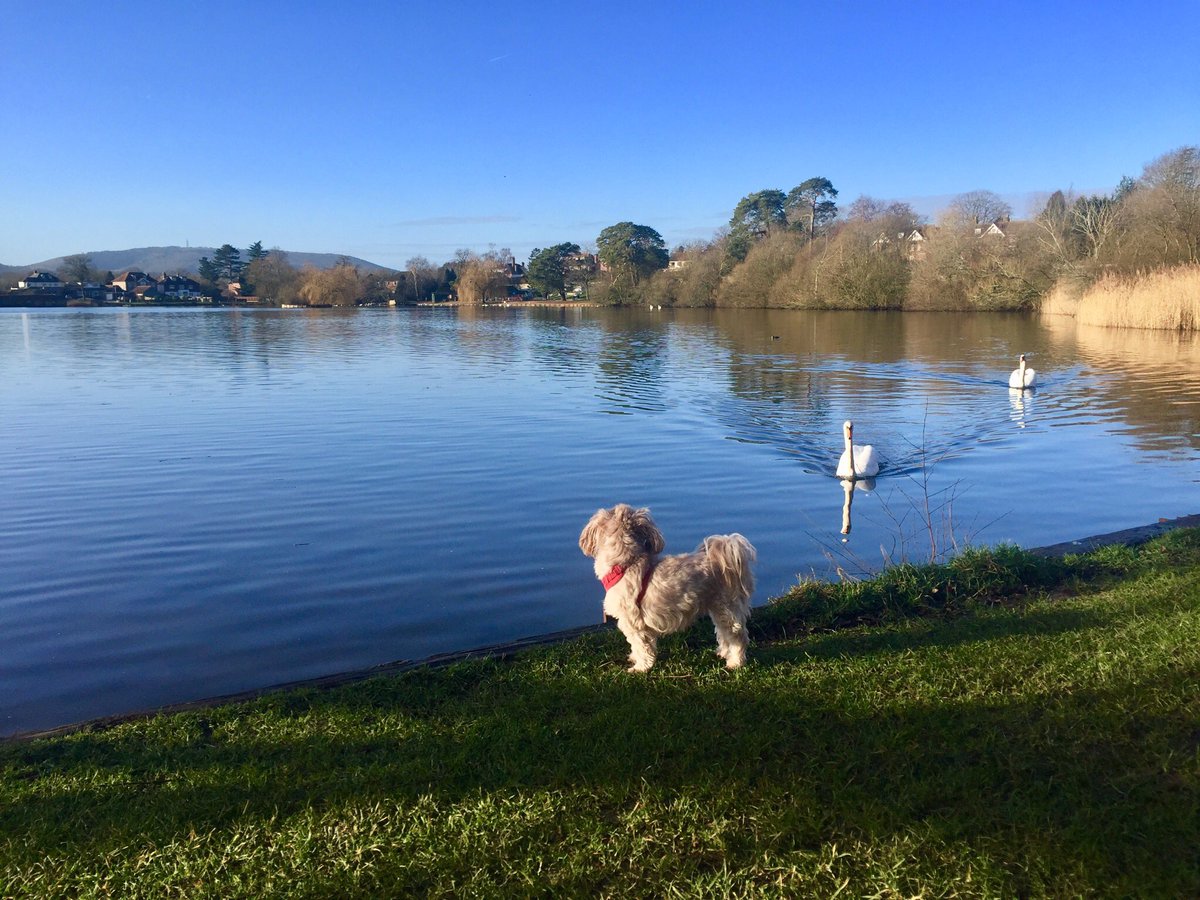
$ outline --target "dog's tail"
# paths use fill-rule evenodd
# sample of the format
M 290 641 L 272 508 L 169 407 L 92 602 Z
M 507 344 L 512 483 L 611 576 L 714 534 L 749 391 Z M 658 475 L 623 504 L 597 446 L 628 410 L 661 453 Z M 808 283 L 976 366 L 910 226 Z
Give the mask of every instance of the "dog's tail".
M 753 592 L 755 584 L 752 566 L 756 559 L 756 550 L 745 537 L 737 533 L 726 535 L 715 535 L 705 538 L 702 546 L 712 570 L 724 580 L 732 596 L 736 598 L 748 615 L 749 607 L 749 599 Z

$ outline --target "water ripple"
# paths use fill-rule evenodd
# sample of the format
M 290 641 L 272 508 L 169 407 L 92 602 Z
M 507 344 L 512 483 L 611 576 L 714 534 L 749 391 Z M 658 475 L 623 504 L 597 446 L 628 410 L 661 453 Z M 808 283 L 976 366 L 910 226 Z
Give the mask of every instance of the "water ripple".
M 519 637 L 597 620 L 600 592 L 576 541 L 592 510 L 620 501 L 652 506 L 672 552 L 693 548 L 708 533 L 741 531 L 759 548 L 759 602 L 807 571 L 827 572 L 830 552 L 879 557 L 879 548 L 903 546 L 918 498 L 954 496 L 954 522 L 977 523 L 983 540 L 1046 543 L 1200 510 L 1200 350 L 1180 336 L 1116 336 L 1013 316 L 878 316 L 777 311 L 439 310 L 49 310 L 0 312 L 0 443 L 7 455 L 0 502 L 0 734 Z M 853 531 L 841 535 L 846 494 L 834 476 L 845 418 L 884 458 L 880 478 L 853 491 Z M 1041 374 L 1035 392 L 1009 392 L 1006 378 L 1020 352 L 1030 353 Z

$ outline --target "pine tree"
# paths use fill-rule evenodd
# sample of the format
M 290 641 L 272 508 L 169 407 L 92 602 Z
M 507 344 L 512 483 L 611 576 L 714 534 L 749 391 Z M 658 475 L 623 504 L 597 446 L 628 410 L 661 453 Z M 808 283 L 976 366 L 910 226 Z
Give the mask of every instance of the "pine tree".
M 224 244 L 214 252 L 212 261 L 216 268 L 219 277 L 231 282 L 238 280 L 244 265 L 241 260 L 241 255 L 238 249 L 229 244 Z

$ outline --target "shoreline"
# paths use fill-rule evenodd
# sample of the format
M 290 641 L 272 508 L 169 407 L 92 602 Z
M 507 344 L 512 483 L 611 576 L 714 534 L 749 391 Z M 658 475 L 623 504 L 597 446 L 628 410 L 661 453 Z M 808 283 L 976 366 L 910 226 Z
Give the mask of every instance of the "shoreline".
M 274 684 L 252 689 L 86 720 L 35 731 L 26 731 L 0 737 L 0 744 L 23 743 L 43 738 L 59 737 L 86 730 L 104 729 L 130 722 L 165 715 L 251 701 L 270 695 L 305 689 L 326 690 L 384 675 L 396 674 L 423 668 L 436 669 L 467 660 L 484 658 L 505 659 L 525 650 L 559 644 L 581 636 L 615 628 L 614 624 L 607 622 L 581 626 L 464 650 L 447 652 L 414 659 L 400 659 L 363 668 L 312 678 Z M 1085 553 L 1102 547 L 1120 544 L 1138 546 L 1176 529 L 1200 526 L 1200 512 L 1145 525 L 1029 549 L 1030 554 L 1047 557 L 1060 557 L 1068 554 Z
M 473 304 L 461 304 L 456 301 L 433 302 L 427 301 L 416 303 L 417 308 L 457 308 L 464 309 L 487 308 L 545 308 L 558 309 L 581 308 L 604 308 L 604 304 L 585 300 L 565 301 L 541 300 L 499 300 Z

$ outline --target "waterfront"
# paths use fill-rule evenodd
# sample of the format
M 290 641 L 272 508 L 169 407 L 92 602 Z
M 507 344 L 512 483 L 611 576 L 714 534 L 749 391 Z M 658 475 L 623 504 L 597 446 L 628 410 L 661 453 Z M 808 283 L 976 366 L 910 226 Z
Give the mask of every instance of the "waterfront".
M 1080 329 L 1069 320 L 997 315 L 575 309 L 502 310 L 8 310 L 0 314 L 0 409 L 7 466 L 0 501 L 1 734 L 484 644 L 598 621 L 601 592 L 575 542 L 594 508 L 620 501 L 652 506 L 672 553 L 690 549 L 707 533 L 740 530 L 759 547 L 759 604 L 805 575 L 881 561 L 880 544 L 894 555 L 929 556 L 921 509 L 925 496 L 952 500 L 953 522 L 939 520 L 940 539 L 1014 540 L 1029 547 L 1200 511 L 1200 350 L 1194 340 L 1171 334 Z M 856 421 L 856 440 L 877 446 L 885 465 L 873 491 L 855 493 L 851 535 L 842 543 L 843 488 L 833 476 L 845 417 Z M 1023 351 L 1041 374 L 1035 394 L 1010 394 L 1006 378 Z

